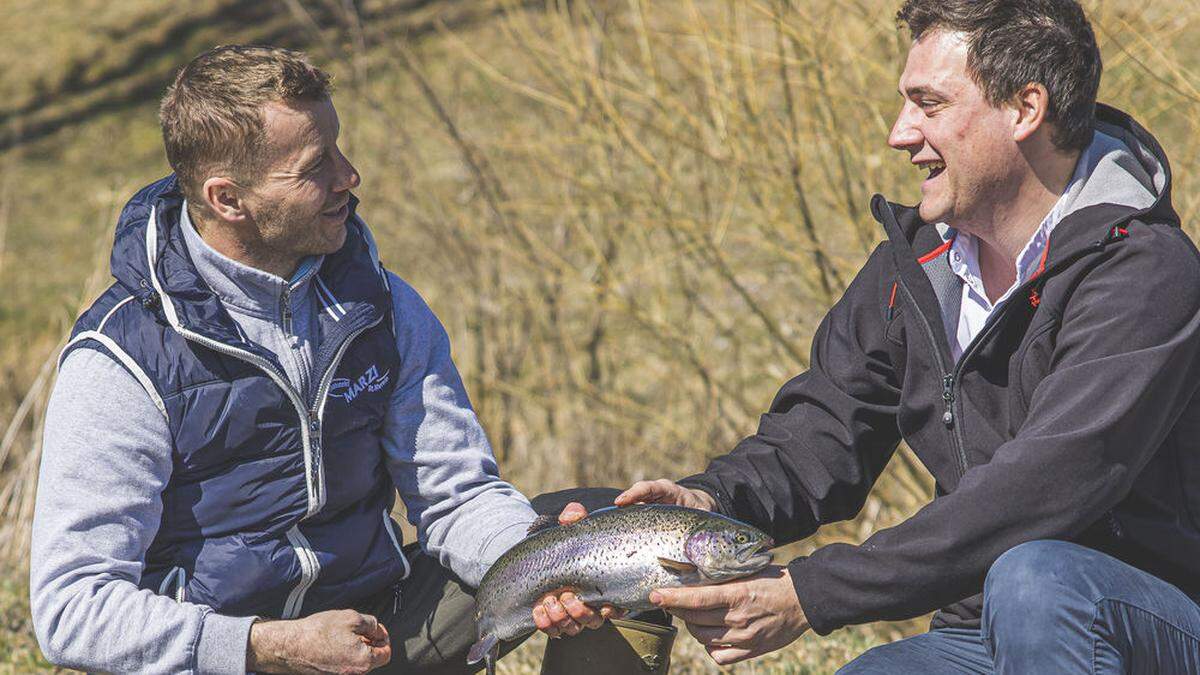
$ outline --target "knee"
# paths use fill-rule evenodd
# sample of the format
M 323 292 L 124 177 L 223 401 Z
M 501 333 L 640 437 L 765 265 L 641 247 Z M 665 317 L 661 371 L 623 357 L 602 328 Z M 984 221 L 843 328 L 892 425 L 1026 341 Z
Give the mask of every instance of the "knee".
M 1090 550 L 1068 542 L 1048 540 L 1038 540 L 1019 545 L 1003 553 L 990 568 L 984 583 L 984 626 L 1002 624 L 1008 619 L 1030 629 L 1031 637 L 1039 634 L 1038 626 L 1044 622 L 1055 621 L 1065 607 L 1077 605 L 1086 592 L 1089 563 L 1085 560 Z

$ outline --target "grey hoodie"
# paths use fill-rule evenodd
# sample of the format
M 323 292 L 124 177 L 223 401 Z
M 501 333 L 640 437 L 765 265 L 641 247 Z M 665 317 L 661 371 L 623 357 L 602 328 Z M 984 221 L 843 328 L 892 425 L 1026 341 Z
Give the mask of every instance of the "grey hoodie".
M 30 590 L 35 630 L 44 653 L 55 664 L 94 671 L 243 673 L 252 617 L 230 617 L 138 587 L 145 553 L 158 530 L 162 506 L 160 495 L 172 475 L 172 447 L 166 422 L 138 381 L 111 357 L 95 350 L 73 350 L 62 363 L 47 411 L 32 543 Z M 468 583 L 476 586 L 491 563 L 522 537 L 535 516 L 524 496 L 500 478 L 490 445 L 471 407 L 451 358 L 448 335 L 422 298 L 394 274 L 390 278 L 401 367 L 383 437 L 388 467 L 424 550 Z M 306 260 L 290 281 L 235 262 L 210 248 L 187 220 L 185 207 L 182 224 L 188 249 L 197 269 L 248 337 L 276 353 L 291 383 L 301 392 L 310 391 L 318 301 L 310 281 L 322 259 Z M 290 332 L 282 322 L 284 303 L 291 309 Z

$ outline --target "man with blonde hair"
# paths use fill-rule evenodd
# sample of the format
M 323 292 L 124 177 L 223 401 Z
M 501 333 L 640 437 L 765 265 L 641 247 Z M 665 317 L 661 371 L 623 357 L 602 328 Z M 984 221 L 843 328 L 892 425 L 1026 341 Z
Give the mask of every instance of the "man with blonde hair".
M 362 672 L 389 663 L 396 672 L 468 672 L 464 657 L 474 638 L 472 588 L 498 556 L 523 537 L 535 514 L 526 498 L 498 476 L 497 465 L 450 356 L 448 335 L 419 294 L 380 263 L 370 230 L 356 212 L 359 174 L 338 146 L 339 127 L 328 76 L 296 52 L 268 47 L 228 46 L 205 52 L 182 69 L 161 104 L 161 124 L 172 175 L 137 192 L 120 215 L 112 255 L 113 285 L 80 317 L 66 348 L 48 411 L 33 538 L 31 589 L 33 620 L 42 649 L 52 662 L 68 667 L 115 672 Z M 390 516 L 398 489 L 420 544 L 401 547 L 401 532 Z M 595 626 L 600 616 L 578 611 L 574 615 Z

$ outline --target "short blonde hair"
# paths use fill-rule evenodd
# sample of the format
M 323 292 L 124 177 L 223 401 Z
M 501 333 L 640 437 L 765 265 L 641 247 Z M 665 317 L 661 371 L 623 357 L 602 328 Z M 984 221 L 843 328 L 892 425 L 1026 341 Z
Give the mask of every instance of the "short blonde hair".
M 332 93 L 331 77 L 308 61 L 303 53 L 270 46 L 226 45 L 204 52 L 181 69 L 162 100 L 159 113 L 167 159 L 177 176 L 184 195 L 193 203 L 202 204 L 201 189 L 204 181 L 215 172 L 225 172 L 236 180 L 253 183 L 261 175 L 264 135 L 263 105 L 274 102 L 326 100 Z

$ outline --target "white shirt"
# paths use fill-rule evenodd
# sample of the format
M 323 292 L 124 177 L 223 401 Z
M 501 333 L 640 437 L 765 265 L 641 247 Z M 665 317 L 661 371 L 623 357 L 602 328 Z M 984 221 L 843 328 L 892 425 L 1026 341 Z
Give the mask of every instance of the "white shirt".
M 1086 178 L 1088 162 L 1085 152 L 1078 162 L 1075 173 L 1063 193 L 1024 246 L 1015 263 L 1016 275 L 1014 283 L 993 303 L 988 300 L 980 270 L 978 239 L 970 234 L 952 229 L 948 230 L 946 236 L 952 240 L 949 256 L 951 269 L 963 282 L 961 302 L 957 326 L 946 326 L 954 361 L 958 360 L 974 338 L 982 329 L 991 315 L 1016 289 L 1038 273 L 1052 231 L 1068 212 L 1077 190 L 1071 189 Z

